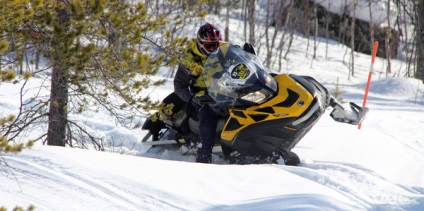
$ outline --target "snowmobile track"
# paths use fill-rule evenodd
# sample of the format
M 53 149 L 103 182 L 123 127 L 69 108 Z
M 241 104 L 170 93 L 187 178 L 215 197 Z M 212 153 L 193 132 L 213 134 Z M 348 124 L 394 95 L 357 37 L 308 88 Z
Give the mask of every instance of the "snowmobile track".
M 371 209 L 378 209 L 382 210 L 391 209 L 400 209 L 397 205 L 404 204 L 411 204 L 411 201 L 420 200 L 424 200 L 424 195 L 418 191 L 396 185 L 372 171 L 363 167 L 347 163 L 315 162 L 313 163 L 302 163 L 300 168 L 292 167 L 287 168 L 286 170 L 292 173 L 310 180 L 315 181 L 323 185 L 333 189 L 350 198 L 363 206 L 368 207 Z M 382 204 L 376 208 L 375 204 Z M 389 200 L 391 203 L 387 203 Z
M 182 209 L 152 196 L 148 194 L 149 187 L 138 187 L 138 188 L 147 190 L 147 193 L 143 195 L 136 195 L 130 191 L 133 187 L 127 187 L 119 181 L 115 183 L 109 183 L 103 182 L 102 178 L 95 178 L 88 175 L 81 176 L 73 173 L 64 166 L 57 165 L 53 162 L 49 160 L 44 160 L 37 157 L 28 156 L 24 159 L 12 156 L 4 156 L 5 160 L 11 167 L 10 172 L 5 175 L 7 178 L 16 179 L 15 185 L 7 185 L 13 189 L 20 188 L 20 184 L 24 184 L 27 178 L 37 178 L 39 188 L 51 188 L 59 185 L 50 185 L 56 183 L 65 184 L 63 188 L 75 190 L 78 193 L 86 193 L 80 195 L 95 195 L 104 198 L 106 204 L 114 206 L 118 209 L 129 210 L 141 210 L 145 209 L 150 210 L 160 209 L 167 210 L 180 210 Z M 87 207 L 89 207 L 89 199 L 80 199 L 68 196 L 71 200 L 86 201 Z M 21 192 L 25 193 L 25 188 L 21 188 Z M 60 190 L 54 190 L 59 193 L 60 193 Z M 42 201 L 47 199 L 39 199 Z M 38 206 L 38 208 L 43 208 Z

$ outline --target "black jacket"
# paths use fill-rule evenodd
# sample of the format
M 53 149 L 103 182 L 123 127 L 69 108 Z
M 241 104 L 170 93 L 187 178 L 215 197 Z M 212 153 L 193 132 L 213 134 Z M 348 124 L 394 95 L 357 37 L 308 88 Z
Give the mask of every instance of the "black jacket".
M 186 102 L 189 102 L 193 96 L 193 94 L 190 90 L 190 87 L 191 81 L 193 78 L 193 76 L 189 75 L 187 70 L 181 65 L 179 65 L 178 69 L 174 78 L 174 91 L 180 98 Z
M 199 78 L 199 80 L 203 80 L 203 78 L 198 76 L 202 75 L 200 74 L 201 70 L 203 70 L 203 65 L 206 60 L 207 56 L 201 53 L 198 49 L 196 40 L 192 40 L 189 44 L 187 49 L 183 56 L 180 64 L 179 65 L 178 69 L 174 78 L 174 91 L 180 98 L 186 102 L 189 102 L 195 93 L 196 93 L 201 89 L 205 89 L 204 83 L 194 83 Z

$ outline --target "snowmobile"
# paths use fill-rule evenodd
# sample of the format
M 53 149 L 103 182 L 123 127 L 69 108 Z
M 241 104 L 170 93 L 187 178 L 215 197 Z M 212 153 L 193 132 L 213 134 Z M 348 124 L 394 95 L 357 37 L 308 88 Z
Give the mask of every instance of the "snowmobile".
M 316 123 L 329 106 L 334 108 L 330 115 L 335 121 L 358 125 L 366 116 L 368 108 L 359 106 L 351 101 L 345 109 L 328 91 L 325 87 L 312 77 L 292 74 L 271 74 L 267 72 L 254 50 L 246 50 L 238 46 L 229 44 L 223 44 L 208 57 L 204 65 L 203 77 L 205 81 L 210 99 L 209 106 L 220 116 L 216 134 L 216 146 L 213 151 L 221 153 L 232 164 L 275 163 L 283 158 L 285 165 L 300 165 L 300 159 L 295 153 L 291 151 Z M 156 154 L 165 149 L 173 149 L 180 150 L 184 153 L 195 152 L 199 137 L 199 123 L 195 112 L 190 103 L 186 103 L 174 93 L 172 93 L 163 100 L 161 110 L 146 119 L 141 129 L 148 130 L 147 135 L 141 140 L 143 144 L 151 146 L 150 151 Z

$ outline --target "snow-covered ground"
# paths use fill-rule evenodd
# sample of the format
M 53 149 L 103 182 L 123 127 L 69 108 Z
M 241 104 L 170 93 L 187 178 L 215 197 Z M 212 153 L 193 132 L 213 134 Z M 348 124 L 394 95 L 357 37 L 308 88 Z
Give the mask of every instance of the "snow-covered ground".
M 98 136 L 102 136 L 121 144 L 116 153 L 70 148 L 44 146 L 39 143 L 34 147 L 17 154 L 3 154 L 0 158 L 0 207 L 4 206 L 11 210 L 16 205 L 26 207 L 32 203 L 38 210 L 270 210 L 424 210 L 424 84 L 418 80 L 391 76 L 398 72 L 402 73 L 407 66 L 399 60 L 392 60 L 394 73 L 384 76 L 386 62 L 377 57 L 367 105 L 371 109 L 360 130 L 355 126 L 334 122 L 329 115 L 330 109 L 294 149 L 303 163 L 298 167 L 273 164 L 257 165 L 230 165 L 217 155 L 213 156 L 213 164 L 196 164 L 193 156 L 182 156 L 174 151 L 155 156 L 146 154 L 148 147 L 141 145 L 140 140 L 146 132 L 139 129 L 129 130 L 117 125 L 106 113 L 85 113 L 69 117 L 79 120 Z M 321 82 L 331 91 L 335 89 L 335 84 L 338 79 L 343 101 L 352 101 L 361 105 L 371 59 L 369 55 L 355 54 L 355 76 L 348 79 L 346 47 L 330 41 L 328 58 L 325 58 L 325 41 L 321 40 L 316 60 L 311 61 L 311 53 L 306 53 L 307 39 L 296 37 L 293 50 L 282 72 L 311 75 Z M 0 83 L 0 116 L 15 112 L 19 104 L 18 93 L 23 81 L 16 84 L 5 82 Z M 161 99 L 173 91 L 171 78 L 165 85 L 145 92 L 155 98 Z M 46 76 L 41 75 L 30 79 L 28 87 L 38 87 Z M 233 19 L 231 30 L 236 36 L 240 24 Z M 237 38 L 232 41 L 241 44 L 241 38 Z M 33 92 L 28 92 L 25 97 L 30 98 Z M 37 130 L 27 136 L 37 135 Z

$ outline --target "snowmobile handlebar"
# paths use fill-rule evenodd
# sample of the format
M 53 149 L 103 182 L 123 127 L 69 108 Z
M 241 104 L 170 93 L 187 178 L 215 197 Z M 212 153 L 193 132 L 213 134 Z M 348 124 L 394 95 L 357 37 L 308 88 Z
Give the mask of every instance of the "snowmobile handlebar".
M 365 107 L 361 107 L 353 102 L 349 102 L 349 107 L 345 107 L 340 104 L 334 97 L 331 97 L 330 102 L 330 106 L 334 108 L 330 115 L 335 121 L 344 123 L 348 123 L 354 125 L 359 125 L 365 118 L 369 110 L 369 108 Z

